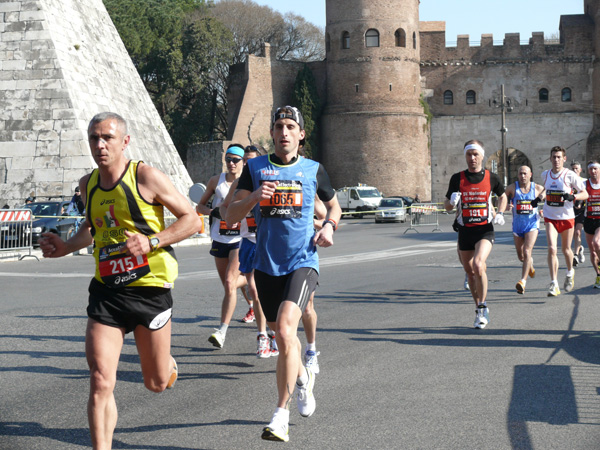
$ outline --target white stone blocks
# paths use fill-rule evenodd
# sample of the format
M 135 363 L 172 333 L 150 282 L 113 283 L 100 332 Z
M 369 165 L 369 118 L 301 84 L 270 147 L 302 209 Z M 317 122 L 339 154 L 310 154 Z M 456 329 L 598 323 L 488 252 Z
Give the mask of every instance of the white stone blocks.
M 12 142 L 0 142 L 0 157 L 31 157 L 35 156 L 36 148 L 36 142 Z

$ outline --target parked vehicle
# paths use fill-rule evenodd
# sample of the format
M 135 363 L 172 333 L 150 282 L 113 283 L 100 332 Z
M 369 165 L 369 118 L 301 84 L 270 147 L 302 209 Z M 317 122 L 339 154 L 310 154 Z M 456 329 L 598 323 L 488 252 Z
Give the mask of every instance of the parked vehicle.
M 348 187 L 344 187 L 336 191 L 339 204 L 343 212 L 363 212 L 368 211 L 372 213 L 377 209 L 382 199 L 382 195 L 377 188 L 360 184 L 358 186 Z M 362 217 L 364 213 L 362 214 L 355 214 L 355 216 Z
M 80 219 L 66 214 L 70 201 L 46 201 L 44 202 L 34 202 L 23 206 L 26 208 L 31 209 L 33 216 L 32 228 L 31 229 L 33 246 L 39 246 L 38 241 L 42 234 L 46 232 L 51 232 L 59 235 L 62 239 L 66 240 L 75 232 L 78 222 L 84 219 Z
M 402 199 L 403 198 L 384 198 L 382 199 L 378 209 L 375 214 L 375 223 L 390 222 L 400 222 L 404 223 L 406 220 L 406 208 Z

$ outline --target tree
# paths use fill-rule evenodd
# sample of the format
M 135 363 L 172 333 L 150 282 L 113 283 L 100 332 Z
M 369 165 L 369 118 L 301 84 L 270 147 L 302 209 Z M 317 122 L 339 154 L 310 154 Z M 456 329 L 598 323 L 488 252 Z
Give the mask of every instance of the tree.
M 278 12 L 267 6 L 261 6 L 250 0 L 221 0 L 210 9 L 211 14 L 222 22 L 233 34 L 235 43 L 234 63 L 244 62 L 248 54 L 255 54 L 259 52 L 263 43 L 268 42 L 277 52 L 277 59 L 304 61 L 304 62 L 321 60 L 325 57 L 324 40 L 324 30 L 306 21 L 303 17 L 290 13 L 283 16 Z
M 218 64 L 231 61 L 233 46 L 232 34 L 217 20 L 207 14 L 208 8 L 203 0 L 104 0 L 107 9 L 144 83 L 184 162 L 190 144 L 215 138 L 217 116 L 222 115 L 215 103 L 214 80 Z
M 295 82 L 292 100 L 293 105 L 297 107 L 301 112 L 303 116 L 306 135 L 304 150 L 306 157 L 317 159 L 319 155 L 319 129 L 318 125 L 321 113 L 321 104 L 316 85 L 316 81 L 312 72 L 306 63 L 298 73 Z

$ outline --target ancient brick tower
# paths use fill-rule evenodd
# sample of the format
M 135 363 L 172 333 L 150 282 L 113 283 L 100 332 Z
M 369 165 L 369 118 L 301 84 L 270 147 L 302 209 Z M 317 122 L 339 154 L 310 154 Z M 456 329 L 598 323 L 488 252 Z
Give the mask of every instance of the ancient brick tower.
M 431 197 L 431 175 L 427 119 L 419 100 L 421 92 L 419 42 L 419 0 L 326 0 L 326 23 L 327 103 L 323 117 L 323 160 L 335 188 L 360 182 L 376 186 L 386 186 L 384 196 L 402 193 L 418 194 L 422 201 Z

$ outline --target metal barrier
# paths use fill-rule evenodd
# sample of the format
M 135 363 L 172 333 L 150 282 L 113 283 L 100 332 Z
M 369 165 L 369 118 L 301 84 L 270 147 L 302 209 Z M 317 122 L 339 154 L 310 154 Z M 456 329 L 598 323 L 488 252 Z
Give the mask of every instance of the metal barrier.
M 442 231 L 439 227 L 439 214 L 437 206 L 433 204 L 423 203 L 414 203 L 409 207 L 410 215 L 410 226 L 405 230 L 404 234 L 411 230 L 418 232 L 417 227 L 434 226 L 433 232 L 437 231 L 441 232 Z
M 8 253 L 18 253 L 19 259 L 20 260 L 28 256 L 38 258 L 32 254 L 33 247 L 32 242 L 32 221 L 33 217 L 30 209 L 17 209 L 15 210 L 0 210 L 0 255 Z M 19 253 L 24 250 L 28 251 L 27 256 Z

